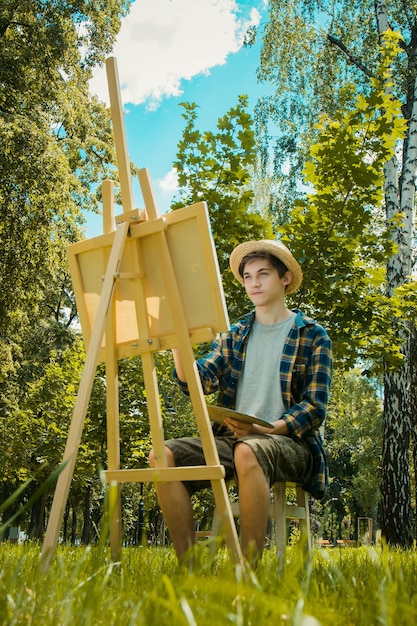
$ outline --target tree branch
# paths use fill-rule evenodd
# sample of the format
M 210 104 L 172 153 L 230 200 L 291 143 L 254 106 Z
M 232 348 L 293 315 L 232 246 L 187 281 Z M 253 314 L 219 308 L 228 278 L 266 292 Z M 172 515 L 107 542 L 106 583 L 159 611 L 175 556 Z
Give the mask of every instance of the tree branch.
M 366 66 L 362 64 L 360 60 L 356 58 L 340 40 L 328 33 L 326 36 L 328 41 L 333 45 L 340 49 L 344 53 L 348 60 L 360 70 L 367 76 L 370 78 L 375 78 L 374 73 L 369 70 Z

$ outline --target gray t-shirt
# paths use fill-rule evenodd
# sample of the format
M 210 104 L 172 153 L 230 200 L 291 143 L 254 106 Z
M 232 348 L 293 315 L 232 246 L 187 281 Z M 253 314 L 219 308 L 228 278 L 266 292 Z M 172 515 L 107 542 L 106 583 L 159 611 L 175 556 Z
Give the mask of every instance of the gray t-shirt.
M 257 416 L 268 421 L 273 422 L 280 418 L 285 409 L 283 402 L 279 375 L 281 356 L 286 339 L 295 317 L 295 312 L 289 318 L 277 324 L 271 325 L 264 325 L 254 321 L 248 340 L 246 356 L 243 370 L 238 385 L 236 399 L 236 410 Z

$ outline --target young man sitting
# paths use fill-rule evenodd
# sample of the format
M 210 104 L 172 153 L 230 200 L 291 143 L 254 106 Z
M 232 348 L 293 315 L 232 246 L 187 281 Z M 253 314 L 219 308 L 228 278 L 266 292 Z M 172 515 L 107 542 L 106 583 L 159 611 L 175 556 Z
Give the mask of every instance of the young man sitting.
M 301 287 L 302 270 L 288 248 L 278 241 L 262 240 L 242 243 L 233 250 L 229 264 L 236 278 L 244 287 L 255 311 L 240 318 L 229 330 L 217 336 L 207 356 L 197 362 L 204 394 L 218 393 L 217 404 L 244 413 L 255 415 L 272 423 L 270 428 L 226 418 L 226 426 L 213 425 L 220 461 L 225 466 L 226 480 L 235 479 L 238 486 L 240 513 L 240 537 L 243 554 L 254 563 L 261 557 L 266 535 L 271 486 L 278 481 L 298 482 L 317 499 L 323 498 L 327 484 L 328 467 L 319 429 L 325 418 L 332 371 L 331 342 L 326 332 L 318 323 L 301 312 L 287 308 L 285 297 Z M 157 496 L 179 560 L 183 560 L 195 540 L 194 520 L 191 502 L 191 494 L 207 486 L 207 483 L 186 481 L 156 484 Z M 181 438 L 165 441 L 168 466 L 204 465 L 205 461 L 200 438 Z M 179 352 L 173 349 L 175 365 L 174 377 L 186 394 L 187 386 Z M 154 467 L 153 450 L 149 462 Z

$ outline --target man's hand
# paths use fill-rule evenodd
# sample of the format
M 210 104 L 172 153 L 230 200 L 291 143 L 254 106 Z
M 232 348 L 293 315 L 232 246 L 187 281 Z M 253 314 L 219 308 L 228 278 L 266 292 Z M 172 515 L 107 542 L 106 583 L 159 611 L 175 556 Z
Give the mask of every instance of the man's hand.
M 287 436 L 290 432 L 286 423 L 282 418 L 271 424 L 271 428 L 264 427 L 256 424 L 244 423 L 228 417 L 224 418 L 224 422 L 232 431 L 237 438 L 240 438 L 250 434 L 278 434 Z
M 224 419 L 224 423 L 229 427 L 237 438 L 243 437 L 243 436 L 251 434 L 258 432 L 258 428 L 255 424 L 245 423 L 233 419 L 228 417 Z

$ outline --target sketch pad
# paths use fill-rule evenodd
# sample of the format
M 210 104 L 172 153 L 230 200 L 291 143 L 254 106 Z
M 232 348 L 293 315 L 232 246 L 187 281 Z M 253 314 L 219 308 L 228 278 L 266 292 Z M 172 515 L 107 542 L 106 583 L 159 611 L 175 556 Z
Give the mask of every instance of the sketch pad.
M 216 406 L 211 405 L 207 405 L 209 416 L 212 421 L 217 422 L 223 424 L 225 418 L 229 417 L 237 421 L 245 423 L 255 424 L 266 427 L 273 429 L 273 425 L 269 422 L 253 415 L 242 413 L 232 409 Z

